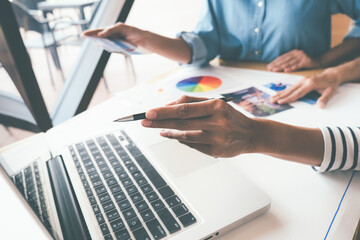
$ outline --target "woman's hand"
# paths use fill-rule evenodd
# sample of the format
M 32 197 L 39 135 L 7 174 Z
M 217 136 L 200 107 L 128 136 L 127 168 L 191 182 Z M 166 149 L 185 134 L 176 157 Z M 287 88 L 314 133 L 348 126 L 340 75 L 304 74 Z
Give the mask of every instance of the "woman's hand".
M 246 153 L 253 152 L 255 147 L 255 122 L 238 111 L 222 100 L 218 99 L 209 100 L 204 98 L 199 98 L 184 96 L 181 99 L 164 107 L 153 109 L 146 113 L 146 119 L 141 122 L 144 127 L 172 129 L 162 131 L 161 135 L 168 138 L 175 139 L 188 146 L 206 154 L 216 157 L 232 157 L 242 153 Z
M 119 38 L 123 39 L 136 46 L 143 46 L 146 38 L 147 32 L 142 30 L 135 27 L 130 26 L 123 23 L 118 23 L 114 25 L 106 28 L 100 29 L 88 30 L 83 33 L 84 36 L 94 36 L 104 38 Z
M 295 101 L 304 96 L 311 91 L 315 90 L 319 92 L 321 96 L 317 101 L 317 105 L 321 108 L 325 107 L 329 100 L 337 90 L 341 81 L 339 77 L 338 71 L 334 68 L 328 68 L 321 73 L 310 77 L 306 77 L 296 84 L 280 92 L 276 95 L 271 98 L 272 102 L 280 104 L 290 103 Z
M 280 56 L 270 63 L 267 65 L 268 70 L 276 72 L 292 72 L 300 69 L 307 68 L 316 68 L 321 66 L 320 62 L 308 56 L 304 51 L 300 50 L 293 50 Z

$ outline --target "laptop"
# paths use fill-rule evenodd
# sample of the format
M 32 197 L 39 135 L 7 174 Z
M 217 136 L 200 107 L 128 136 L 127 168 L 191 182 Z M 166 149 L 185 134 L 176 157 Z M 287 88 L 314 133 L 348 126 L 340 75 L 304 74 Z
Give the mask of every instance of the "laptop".
M 58 145 L 45 133 L 41 133 L 0 150 L 0 164 L 18 192 L 30 207 L 34 221 L 41 222 L 53 239 L 205 239 L 207 240 L 218 237 L 263 213 L 270 208 L 270 200 L 268 196 L 240 174 L 228 162 L 213 158 L 189 148 L 173 140 L 153 141 L 158 138 L 158 133 L 138 127 L 134 128 L 114 129 L 61 146 L 56 146 L 57 150 L 52 146 Z

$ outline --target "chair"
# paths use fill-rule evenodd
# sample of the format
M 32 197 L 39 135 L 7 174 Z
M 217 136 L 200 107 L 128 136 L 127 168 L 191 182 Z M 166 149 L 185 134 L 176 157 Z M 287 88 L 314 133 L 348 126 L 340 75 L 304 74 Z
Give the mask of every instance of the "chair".
M 56 30 L 58 30 L 58 25 L 68 22 L 68 26 L 72 26 L 72 19 L 68 17 L 62 17 L 50 19 L 40 19 L 32 14 L 30 10 L 27 7 L 16 1 L 11 2 L 18 24 L 20 28 L 24 28 L 25 32 L 29 31 L 33 31 L 41 34 L 41 39 L 37 39 L 29 40 L 24 41 L 26 48 L 44 48 L 46 51 L 46 59 L 49 70 L 53 88 L 55 85 L 50 65 L 49 54 L 50 53 L 52 57 L 54 64 L 61 76 L 64 81 L 64 77 L 58 53 L 57 49 L 63 41 L 73 36 L 69 35 L 62 35 L 56 34 Z

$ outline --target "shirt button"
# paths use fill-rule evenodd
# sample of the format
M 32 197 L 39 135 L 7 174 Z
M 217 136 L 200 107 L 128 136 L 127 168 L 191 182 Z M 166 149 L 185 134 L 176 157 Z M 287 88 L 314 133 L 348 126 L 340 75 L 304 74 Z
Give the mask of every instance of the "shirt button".
M 257 55 L 259 55 L 259 51 L 257 51 L 253 52 Z
M 254 31 L 255 33 L 259 33 L 260 28 L 259 30 L 259 28 L 255 28 Z
M 263 6 L 263 2 L 261 1 L 258 2 L 258 7 L 262 7 Z

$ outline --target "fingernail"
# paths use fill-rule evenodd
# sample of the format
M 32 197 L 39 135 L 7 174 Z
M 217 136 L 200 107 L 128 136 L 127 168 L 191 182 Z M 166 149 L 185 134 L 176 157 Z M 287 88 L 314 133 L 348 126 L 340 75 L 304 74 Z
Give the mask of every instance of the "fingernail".
M 145 119 L 143 120 L 142 121 L 142 125 L 145 127 L 151 127 L 152 123 L 152 121 Z
M 321 101 L 317 103 L 319 104 L 318 105 L 320 108 L 324 108 L 325 107 L 325 103 Z
M 168 132 L 168 131 L 163 129 L 163 130 L 160 131 L 160 135 L 164 137 L 166 137 Z
M 146 118 L 149 119 L 155 119 L 157 115 L 158 114 L 154 111 L 148 111 L 146 114 Z

